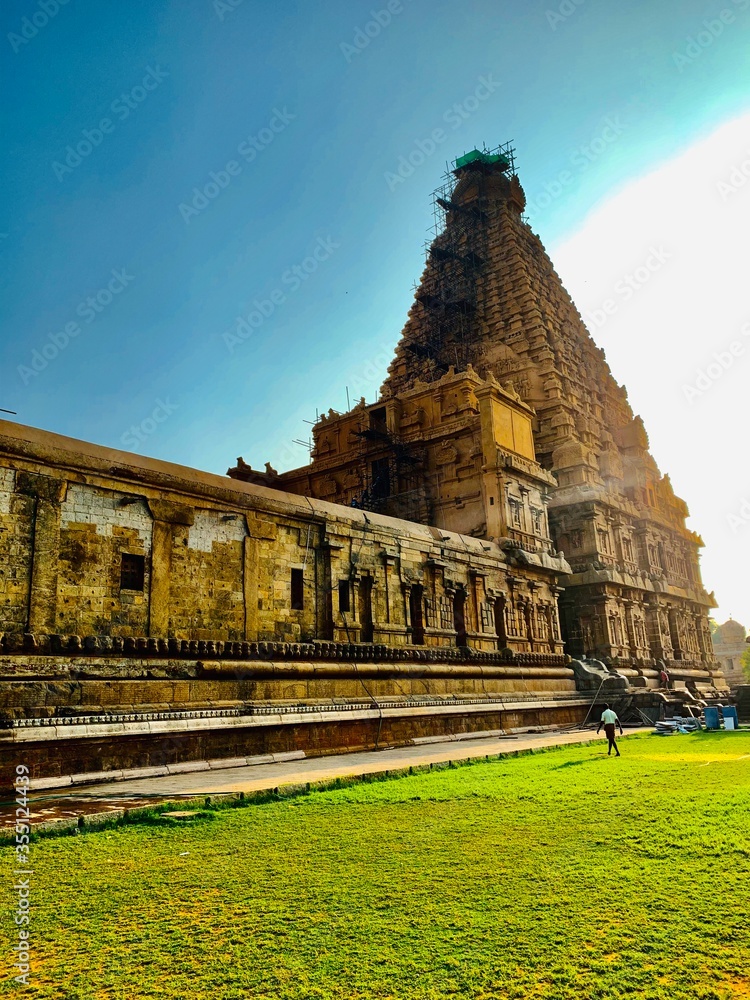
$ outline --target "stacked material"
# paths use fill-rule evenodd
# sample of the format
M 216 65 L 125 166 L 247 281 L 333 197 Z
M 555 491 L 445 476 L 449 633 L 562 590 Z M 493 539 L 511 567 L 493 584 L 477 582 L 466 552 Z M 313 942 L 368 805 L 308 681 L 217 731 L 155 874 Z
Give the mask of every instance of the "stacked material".
M 688 733 L 702 729 L 702 724 L 699 719 L 692 717 L 681 717 L 677 716 L 672 718 L 656 722 L 655 729 L 656 734 L 663 735 L 670 735 L 676 733 Z

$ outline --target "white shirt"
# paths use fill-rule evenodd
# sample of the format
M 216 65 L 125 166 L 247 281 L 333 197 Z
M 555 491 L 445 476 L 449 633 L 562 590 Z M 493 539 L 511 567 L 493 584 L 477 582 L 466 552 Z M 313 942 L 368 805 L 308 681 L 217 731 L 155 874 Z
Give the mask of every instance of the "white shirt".
M 602 714 L 601 718 L 601 722 L 607 724 L 614 724 L 619 721 L 617 716 L 615 712 L 610 709 L 606 709 Z

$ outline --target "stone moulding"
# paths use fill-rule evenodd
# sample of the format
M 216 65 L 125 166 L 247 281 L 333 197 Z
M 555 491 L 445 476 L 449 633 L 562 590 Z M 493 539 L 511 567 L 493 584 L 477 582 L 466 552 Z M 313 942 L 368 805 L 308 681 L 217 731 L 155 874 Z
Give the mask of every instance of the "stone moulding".
M 52 656 L 100 657 L 105 656 L 175 658 L 195 659 L 200 658 L 242 660 L 272 659 L 277 660 L 318 660 L 380 662 L 483 663 L 543 666 L 565 666 L 570 658 L 564 654 L 503 651 L 494 652 L 482 651 L 467 647 L 413 647 L 319 641 L 307 643 L 264 641 L 253 642 L 167 639 L 150 637 L 124 637 L 63 635 L 57 634 L 5 633 L 0 640 L 0 650 L 3 654 Z
M 545 697 L 541 694 L 537 698 L 519 694 L 500 697 L 431 699 L 396 702 L 364 702 L 345 705 L 280 705 L 209 712 L 169 712 L 128 715 L 60 717 L 15 720 L 11 730 L 3 736 L 0 742 L 27 743 L 66 739 L 99 738 L 103 736 L 151 735 L 155 736 L 184 733 L 197 730 L 235 728 L 263 728 L 273 725 L 292 726 L 322 722 L 432 715 L 485 714 L 489 711 L 503 711 L 509 709 L 555 710 L 563 705 L 588 707 L 591 700 L 575 692 L 565 696 Z

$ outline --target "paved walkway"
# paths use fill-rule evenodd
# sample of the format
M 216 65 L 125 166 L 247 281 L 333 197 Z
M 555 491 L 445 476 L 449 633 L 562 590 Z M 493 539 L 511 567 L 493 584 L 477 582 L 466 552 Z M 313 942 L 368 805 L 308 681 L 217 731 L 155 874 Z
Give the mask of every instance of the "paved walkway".
M 77 816 L 105 812 L 110 813 L 169 800 L 207 795 L 232 794 L 270 789 L 283 785 L 329 780 L 339 777 L 369 774 L 433 763 L 481 758 L 490 755 L 597 741 L 600 745 L 595 752 L 605 753 L 606 743 L 593 729 L 581 730 L 568 729 L 499 737 L 484 737 L 422 744 L 386 750 L 348 753 L 290 761 L 96 784 L 64 791 L 56 790 L 31 794 L 32 820 L 35 824 L 74 820 Z M 626 736 L 634 732 L 651 732 L 649 728 L 626 729 Z

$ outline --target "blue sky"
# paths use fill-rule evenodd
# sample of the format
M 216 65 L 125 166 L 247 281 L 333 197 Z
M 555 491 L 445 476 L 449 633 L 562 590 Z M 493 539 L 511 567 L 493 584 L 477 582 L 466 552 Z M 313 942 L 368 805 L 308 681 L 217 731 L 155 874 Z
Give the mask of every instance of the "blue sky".
M 1 303 L 0 406 L 17 411 L 19 422 L 223 473 L 239 454 L 257 467 L 268 458 L 281 469 L 305 462 L 306 452 L 291 441 L 306 435 L 316 409 L 345 408 L 346 394 L 374 396 L 409 309 L 432 217 L 430 193 L 441 182 L 447 161 L 478 145 L 514 141 L 520 178 L 534 207 L 530 219 L 554 257 L 612 197 L 679 156 L 714 130 L 749 110 L 746 53 L 750 0 L 710 4 L 689 0 L 611 4 L 599 0 L 499 3 L 494 0 L 425 0 L 290 2 L 239 0 L 132 0 L 120 5 L 78 0 L 25 0 L 2 9 L 0 39 L 5 147 L 0 222 Z M 236 316 L 252 311 L 256 299 L 267 313 L 244 340 L 236 341 Z M 639 372 L 624 359 L 614 375 L 631 388 Z M 393 181 L 400 162 L 424 158 L 408 177 Z M 572 266 L 569 283 L 582 288 L 586 278 Z M 743 483 L 737 479 L 735 502 L 740 509 Z M 656 455 L 667 471 L 670 456 Z

